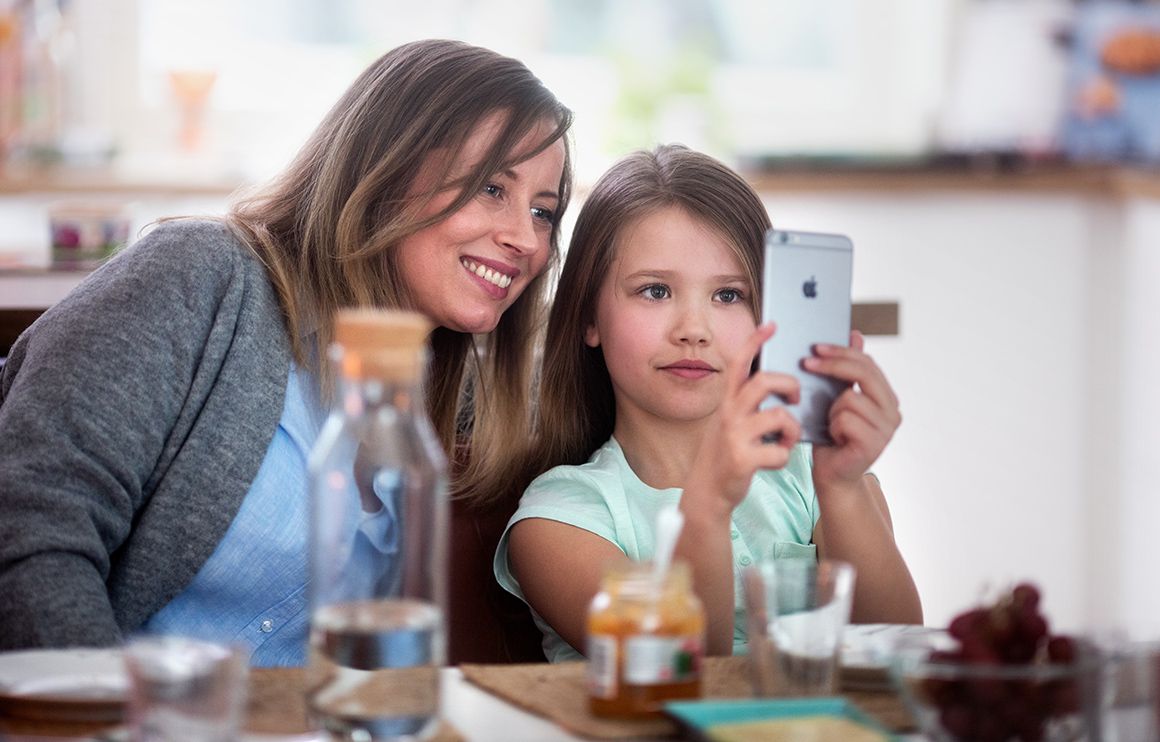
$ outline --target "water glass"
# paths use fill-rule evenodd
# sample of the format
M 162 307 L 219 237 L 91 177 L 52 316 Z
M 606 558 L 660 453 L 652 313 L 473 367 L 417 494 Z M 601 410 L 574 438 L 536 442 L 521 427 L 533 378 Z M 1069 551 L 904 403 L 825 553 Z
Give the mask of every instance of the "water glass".
M 125 649 L 125 661 L 130 683 L 128 711 L 133 742 L 230 742 L 238 738 L 246 703 L 248 662 L 240 649 L 200 640 L 166 636 L 149 636 L 132 640 Z
M 838 666 L 843 632 L 849 620 L 855 577 L 853 565 L 835 560 L 786 559 L 760 562 L 747 568 L 743 574 L 743 581 L 749 628 L 749 649 L 751 673 L 754 692 L 757 697 L 834 695 L 837 691 Z
M 1160 642 L 1117 640 L 1105 649 L 1105 707 L 1103 735 L 1106 742 L 1154 742 L 1160 738 Z

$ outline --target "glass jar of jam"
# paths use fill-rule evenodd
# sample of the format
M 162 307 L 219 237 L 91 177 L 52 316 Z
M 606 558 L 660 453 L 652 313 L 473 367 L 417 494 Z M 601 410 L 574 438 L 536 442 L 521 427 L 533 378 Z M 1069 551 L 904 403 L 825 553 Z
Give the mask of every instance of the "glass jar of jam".
M 691 588 L 690 571 L 685 563 L 673 563 L 663 581 L 656 580 L 651 563 L 623 563 L 609 567 L 604 575 L 600 592 L 594 597 L 589 610 L 587 648 L 588 663 L 587 680 L 591 710 L 594 715 L 609 717 L 643 717 L 659 715 L 663 702 L 671 700 L 697 698 L 701 696 L 701 671 L 705 642 L 705 617 L 702 604 Z

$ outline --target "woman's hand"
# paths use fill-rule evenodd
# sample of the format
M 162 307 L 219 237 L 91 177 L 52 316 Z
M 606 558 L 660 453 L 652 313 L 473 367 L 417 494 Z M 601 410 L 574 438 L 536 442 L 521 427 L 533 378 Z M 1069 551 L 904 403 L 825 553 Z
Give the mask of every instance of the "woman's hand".
M 758 327 L 728 363 L 725 370 L 725 393 L 717 413 L 715 424 L 709 428 L 692 469 L 686 489 L 695 492 L 710 491 L 724 497 L 730 511 L 743 500 L 758 469 L 776 469 L 786 466 L 792 447 L 800 440 L 801 430 L 798 421 L 782 407 L 760 408 L 761 402 L 771 395 L 778 395 L 793 403 L 799 399 L 800 385 L 796 378 L 787 374 L 760 372 L 750 376 L 750 370 L 762 344 L 774 335 L 775 325 L 770 323 Z M 770 434 L 778 434 L 777 442 L 767 442 L 763 439 Z
M 856 331 L 851 333 L 851 348 L 820 344 L 815 349 L 817 355 L 806 359 L 803 364 L 808 371 L 833 377 L 853 384 L 834 401 L 829 413 L 829 432 L 834 442 L 834 446 L 816 446 L 813 451 L 814 479 L 820 489 L 830 486 L 852 486 L 857 484 L 883 451 L 901 422 L 899 402 L 884 374 L 874 361 L 863 352 L 864 342 L 862 335 Z

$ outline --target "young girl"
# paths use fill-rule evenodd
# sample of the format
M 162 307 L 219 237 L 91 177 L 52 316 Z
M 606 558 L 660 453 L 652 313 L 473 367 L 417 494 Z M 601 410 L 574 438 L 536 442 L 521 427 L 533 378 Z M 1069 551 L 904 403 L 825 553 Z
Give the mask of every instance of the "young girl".
M 500 543 L 494 566 L 500 585 L 529 603 L 545 636 L 544 650 L 551 661 L 577 658 L 584 645 L 587 607 L 598 588 L 604 565 L 622 554 L 639 561 L 653 557 L 656 512 L 678 501 L 686 521 L 674 556 L 691 564 L 695 589 L 707 610 L 709 653 L 728 654 L 747 641 L 739 572 L 757 558 L 837 558 L 853 563 L 858 573 L 852 619 L 857 622 L 922 622 L 916 588 L 894 541 L 888 507 L 875 477 L 867 473 L 900 423 L 899 404 L 882 372 L 862 350 L 862 336 L 852 332 L 850 348 L 819 346 L 804 368 L 852 383 L 829 414 L 833 447 L 801 445 L 799 423 L 781 408 L 758 409 L 769 394 L 797 400 L 798 382 L 787 374 L 749 373 L 762 343 L 774 337 L 774 325 L 757 326 L 763 234 L 771 226 L 760 200 L 742 178 L 712 158 L 675 145 L 624 158 L 597 182 L 578 219 L 549 323 L 542 374 L 541 437 L 530 475 L 549 469 L 530 484 Z M 779 443 L 763 443 L 764 434 L 780 433 Z

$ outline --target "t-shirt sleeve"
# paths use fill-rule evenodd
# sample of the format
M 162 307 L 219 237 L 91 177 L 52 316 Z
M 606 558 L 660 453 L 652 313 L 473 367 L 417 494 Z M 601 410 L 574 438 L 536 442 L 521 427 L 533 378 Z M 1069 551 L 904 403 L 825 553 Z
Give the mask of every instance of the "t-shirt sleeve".
M 566 466 L 551 470 L 533 481 L 521 498 L 518 508 L 509 521 L 499 542 L 493 565 L 495 576 L 503 588 L 526 602 L 517 580 L 511 572 L 508 556 L 508 541 L 511 528 L 520 521 L 530 518 L 543 518 L 574 526 L 604 538 L 623 551 L 617 542 L 613 515 L 606 496 L 608 483 L 602 482 L 600 478 L 582 471 L 579 467 Z

